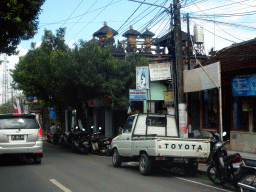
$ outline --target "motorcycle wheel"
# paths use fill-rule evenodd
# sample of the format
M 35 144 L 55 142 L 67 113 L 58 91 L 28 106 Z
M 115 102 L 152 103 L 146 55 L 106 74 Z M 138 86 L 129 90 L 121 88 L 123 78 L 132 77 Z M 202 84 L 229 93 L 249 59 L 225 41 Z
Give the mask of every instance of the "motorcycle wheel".
M 249 174 L 245 174 L 241 179 L 239 182 L 243 184 L 245 184 L 253 187 L 256 188 L 256 183 L 255 174 L 251 173 L 247 173 Z M 252 190 L 246 189 L 244 188 L 239 186 L 237 189 L 238 192 L 249 192 Z
M 213 164 L 209 166 L 207 170 L 207 175 L 208 177 L 214 184 L 219 185 L 223 185 L 225 182 L 223 178 L 222 177 L 220 170 L 217 170 Z
M 88 153 L 88 149 L 84 148 L 79 147 L 81 148 L 79 148 L 80 151 L 79 152 L 84 155 L 87 155 Z

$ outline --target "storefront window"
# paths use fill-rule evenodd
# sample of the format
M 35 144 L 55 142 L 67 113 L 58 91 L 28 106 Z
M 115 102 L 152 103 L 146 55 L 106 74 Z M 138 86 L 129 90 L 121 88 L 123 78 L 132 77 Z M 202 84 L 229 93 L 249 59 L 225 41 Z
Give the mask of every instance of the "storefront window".
M 217 128 L 218 124 L 218 110 L 217 99 L 218 94 L 217 89 L 212 89 L 208 90 L 204 90 L 203 93 L 203 114 L 204 118 L 203 124 L 204 122 L 204 128 Z
M 249 116 L 251 111 L 252 111 L 250 98 L 248 97 L 234 97 L 233 112 L 233 124 L 234 126 L 233 130 L 244 131 L 249 131 Z

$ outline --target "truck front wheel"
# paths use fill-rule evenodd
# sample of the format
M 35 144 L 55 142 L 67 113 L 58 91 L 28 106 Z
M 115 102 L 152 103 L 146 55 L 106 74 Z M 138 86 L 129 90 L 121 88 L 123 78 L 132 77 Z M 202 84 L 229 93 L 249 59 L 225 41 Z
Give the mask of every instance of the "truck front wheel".
M 152 167 L 152 162 L 148 155 L 144 153 L 140 156 L 139 165 L 139 169 L 141 174 L 144 175 L 149 175 L 151 173 Z
M 122 163 L 121 158 L 119 154 L 117 149 L 114 149 L 112 158 L 113 166 L 116 167 L 120 167 Z

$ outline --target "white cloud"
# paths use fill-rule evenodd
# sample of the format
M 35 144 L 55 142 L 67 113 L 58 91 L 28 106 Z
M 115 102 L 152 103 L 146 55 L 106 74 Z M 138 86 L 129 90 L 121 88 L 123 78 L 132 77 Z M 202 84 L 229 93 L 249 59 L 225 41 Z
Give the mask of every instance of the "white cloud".
M 20 46 L 19 45 L 17 49 L 19 52 L 19 54 L 17 55 L 8 56 L 7 59 L 9 61 L 8 65 L 8 69 L 14 69 L 15 65 L 18 63 L 20 55 L 21 56 L 23 56 L 27 54 L 28 50 L 23 48 Z
M 65 42 L 70 48 L 74 48 L 75 41 L 72 39 L 68 40 L 65 40 Z

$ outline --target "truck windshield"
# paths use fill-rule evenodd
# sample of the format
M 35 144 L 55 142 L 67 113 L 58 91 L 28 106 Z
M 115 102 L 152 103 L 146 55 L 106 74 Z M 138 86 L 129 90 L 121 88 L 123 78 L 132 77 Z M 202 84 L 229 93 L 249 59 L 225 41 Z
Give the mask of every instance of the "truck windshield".
M 134 118 L 135 120 L 135 116 L 132 116 L 128 118 L 125 125 L 123 133 L 130 133 L 132 129 Z

